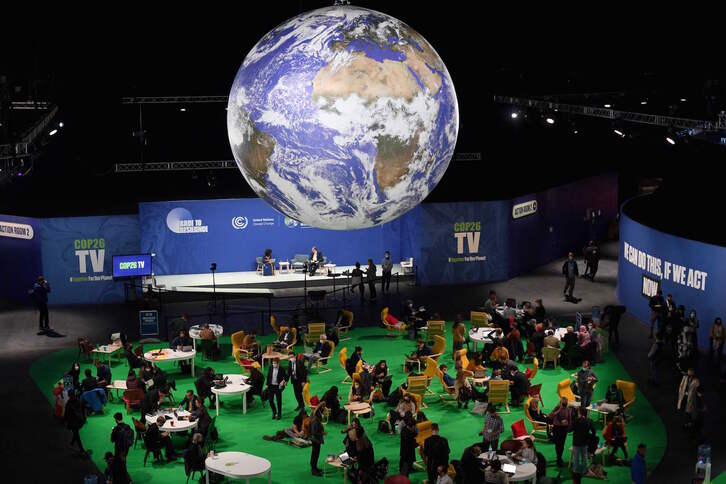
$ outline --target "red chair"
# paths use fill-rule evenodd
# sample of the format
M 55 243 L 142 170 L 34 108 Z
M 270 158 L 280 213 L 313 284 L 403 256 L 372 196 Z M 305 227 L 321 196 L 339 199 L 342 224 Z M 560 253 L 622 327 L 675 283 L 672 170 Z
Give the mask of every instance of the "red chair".
M 544 404 L 542 400 L 541 393 L 541 389 L 542 385 L 541 383 L 536 385 L 531 385 L 529 389 L 528 390 L 528 395 L 531 397 L 535 397 L 536 395 L 539 399 L 540 404 Z
M 130 407 L 140 407 L 144 394 L 143 390 L 139 389 L 132 389 L 124 391 L 123 397 L 126 407 L 126 414 L 130 414 Z
M 138 441 L 138 440 L 142 440 L 143 444 L 143 438 L 146 431 L 146 426 L 144 422 L 136 419 L 132 416 L 132 420 L 134 427 L 136 436 L 134 442 L 134 450 Z
M 410 484 L 411 482 L 409 478 L 403 475 L 397 474 L 399 475 L 395 475 L 387 476 L 384 481 L 384 484 Z
M 134 351 L 134 354 L 138 357 L 143 359 L 144 353 L 143 345 L 140 344 Z
M 79 351 L 77 359 L 80 359 L 81 354 L 86 354 L 89 362 L 90 360 L 91 362 L 92 352 L 95 348 L 88 338 L 84 337 L 79 337 L 77 341 Z
M 526 352 L 524 356 L 524 360 L 525 362 L 532 359 L 536 356 L 536 347 L 533 342 L 529 341 L 527 343 Z
M 509 439 L 511 440 L 506 440 L 500 443 L 500 450 L 504 451 L 515 452 L 519 451 L 523 445 L 521 440 L 513 440 Z
M 511 427 L 513 439 L 518 440 L 522 440 L 528 438 L 532 438 L 532 436 L 527 432 L 524 421 L 523 419 L 512 423 Z

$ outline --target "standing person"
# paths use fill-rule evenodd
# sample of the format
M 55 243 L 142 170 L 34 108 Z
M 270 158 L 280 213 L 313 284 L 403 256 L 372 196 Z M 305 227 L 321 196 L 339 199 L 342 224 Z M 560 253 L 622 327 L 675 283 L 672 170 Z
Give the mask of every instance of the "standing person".
M 635 484 L 644 484 L 646 480 L 646 471 L 647 469 L 645 460 L 646 450 L 646 445 L 642 443 L 638 445 L 636 454 L 631 464 L 631 481 Z
M 573 482 L 579 484 L 582 476 L 586 473 L 588 462 L 588 446 L 592 438 L 596 437 L 595 427 L 587 414 L 585 406 L 581 405 L 578 409 L 578 415 L 573 425 L 572 451 L 573 455 Z
M 392 262 L 389 251 L 385 251 L 383 261 L 382 259 L 381 266 L 382 270 L 381 289 L 382 293 L 390 292 L 389 288 L 392 275 L 393 262 Z
M 365 289 L 363 278 L 364 273 L 361 269 L 360 263 L 356 260 L 355 267 L 351 272 L 351 293 L 357 287 L 359 291 L 361 304 L 363 304 L 364 298 Z
M 621 316 L 626 312 L 626 307 L 621 305 L 609 305 L 604 308 L 603 315 L 608 320 L 608 342 L 610 346 L 619 345 L 620 342 L 619 337 L 619 327 Z
M 666 308 L 666 304 L 662 294 L 662 290 L 659 288 L 654 296 L 651 297 L 649 301 L 649 306 L 651 310 L 650 323 L 650 329 L 649 338 L 652 339 L 654 332 L 655 321 L 658 320 L 658 326 L 664 325 L 665 321 Z
M 457 314 L 454 321 L 452 326 L 453 344 L 453 352 L 455 352 L 462 349 L 465 342 L 467 333 L 466 328 L 462 320 L 461 315 Z
M 437 423 L 432 423 L 431 427 L 432 435 L 424 441 L 423 450 L 423 454 L 426 458 L 426 464 L 429 483 L 435 483 L 437 476 L 437 470 L 440 466 L 448 470 L 449 457 L 450 451 L 447 439 L 439 436 L 439 427 Z
M 589 254 L 589 260 L 588 262 L 590 269 L 589 279 L 594 283 L 594 278 L 598 270 L 600 256 L 598 247 L 591 241 L 592 246 L 591 250 Z
M 52 291 L 49 284 L 41 274 L 32 288 L 31 294 L 39 311 L 39 335 L 49 330 L 48 294 Z
M 710 335 L 709 354 L 709 358 L 712 358 L 714 350 L 715 351 L 719 360 L 722 360 L 724 343 L 726 337 L 726 333 L 720 317 L 717 316 L 711 328 Z
M 401 430 L 400 437 L 400 454 L 399 473 L 403 475 L 408 476 L 413 469 L 413 465 L 416 459 L 415 457 L 415 453 L 417 446 L 416 437 L 418 430 L 415 421 L 411 412 L 407 412 L 404 418 L 404 425 Z
M 481 450 L 486 453 L 489 449 L 496 451 L 498 448 L 498 441 L 501 434 L 504 430 L 503 420 L 498 414 L 495 406 L 490 404 L 487 408 L 487 411 L 482 432 L 479 434 L 483 436 Z
M 591 404 L 595 382 L 597 384 L 598 378 L 590 368 L 590 362 L 586 360 L 583 361 L 581 370 L 577 374 L 577 384 L 580 396 L 580 406 L 585 409 Z
M 579 274 L 577 263 L 574 258 L 574 254 L 571 250 L 568 254 L 568 259 L 563 264 L 562 269 L 562 273 L 565 278 L 565 286 L 563 294 L 565 294 L 566 300 L 571 302 L 575 301 L 573 294 L 576 279 Z
M 588 277 L 591 271 L 591 265 L 590 263 L 591 259 L 591 255 L 594 245 L 594 241 L 590 240 L 583 250 L 583 258 L 585 262 L 585 270 L 581 277 L 586 278 Z
M 688 422 L 685 426 L 691 433 L 691 437 L 695 439 L 700 439 L 706 407 L 703 398 L 702 390 L 698 381 L 694 391 L 694 396 L 690 404 L 686 406 L 686 412 L 689 418 Z
M 76 395 L 76 392 L 69 392 L 69 399 L 65 406 L 64 421 L 67 428 L 72 431 L 73 436 L 70 444 L 71 446 L 77 443 L 82 456 L 86 458 L 88 457 L 80 438 L 79 431 L 82 428 L 86 421 L 86 417 L 81 402 Z
M 304 398 L 303 400 L 302 389 L 308 378 L 308 370 L 303 363 L 303 357 L 302 353 L 296 356 L 293 352 L 289 365 L 289 375 L 293 388 L 296 400 L 298 405 L 295 409 L 296 412 L 305 409 Z
M 376 290 L 375 285 L 377 268 L 372 259 L 368 259 L 368 266 L 366 271 L 366 275 L 369 289 L 370 297 L 371 302 L 376 300 Z
M 267 386 L 270 406 L 273 412 L 273 419 L 281 420 L 282 396 L 282 391 L 284 390 L 287 379 L 287 374 L 284 368 L 280 366 L 279 358 L 275 358 L 268 371 L 266 384 Z M 277 401 L 277 405 L 275 408 L 275 398 Z
M 562 397 L 549 416 L 553 426 L 553 440 L 555 444 L 557 463 L 557 467 L 562 467 L 564 464 L 562 458 L 565 442 L 571 423 L 571 415 L 568 406 L 568 401 L 566 397 Z
M 660 362 L 663 350 L 663 342 L 662 331 L 657 331 L 655 337 L 655 339 L 647 355 L 649 364 L 649 375 L 648 380 L 652 385 L 657 385 L 657 367 Z
M 319 458 L 321 445 L 324 443 L 324 436 L 326 433 L 323 426 L 322 419 L 322 413 L 325 405 L 324 403 L 316 407 L 311 418 L 311 435 L 310 439 L 312 442 L 312 447 L 310 463 L 312 475 L 317 476 L 322 476 L 322 471 L 318 467 L 317 463 Z
M 694 368 L 688 368 L 687 373 L 683 375 L 682 379 L 680 383 L 678 392 L 677 409 L 678 410 L 688 405 L 688 401 L 692 401 L 695 389 L 698 385 L 698 378 L 696 377 Z
M 111 441 L 114 445 L 115 457 L 126 457 L 129 449 L 133 444 L 134 438 L 134 433 L 129 425 L 123 422 L 123 415 L 119 412 L 115 412 L 114 418 L 116 425 L 112 431 L 111 436 Z

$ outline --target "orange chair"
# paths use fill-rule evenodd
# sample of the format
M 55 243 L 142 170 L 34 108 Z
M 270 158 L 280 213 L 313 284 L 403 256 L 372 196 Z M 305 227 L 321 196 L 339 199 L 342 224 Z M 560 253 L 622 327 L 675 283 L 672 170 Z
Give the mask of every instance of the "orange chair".
M 126 414 L 130 414 L 130 407 L 140 407 L 144 394 L 143 389 L 135 389 L 125 390 L 123 396 L 123 400 L 126 406 Z
M 77 359 L 80 359 L 80 356 L 84 353 L 87 357 L 88 361 L 91 361 L 92 353 L 95 348 L 94 346 L 87 337 L 79 337 L 77 341 L 78 347 L 79 352 L 78 353 Z
M 532 434 L 533 439 L 539 438 L 543 440 L 548 441 L 549 439 L 548 435 L 549 435 L 548 429 L 550 426 L 545 422 L 535 421 L 532 417 L 530 413 L 530 408 L 533 403 L 534 397 L 530 397 L 525 401 L 524 408 L 525 416 L 527 420 L 531 424 L 533 429 Z M 544 434 L 544 438 L 542 439 L 542 434 Z

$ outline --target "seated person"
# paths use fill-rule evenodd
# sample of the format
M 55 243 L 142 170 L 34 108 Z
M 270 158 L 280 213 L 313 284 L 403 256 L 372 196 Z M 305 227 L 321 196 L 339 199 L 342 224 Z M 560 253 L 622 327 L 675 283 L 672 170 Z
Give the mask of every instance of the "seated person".
M 209 426 L 211 425 L 212 419 L 202 401 L 202 400 L 198 398 L 194 400 L 194 410 L 191 416 L 183 417 L 182 419 L 193 421 L 198 421 L 196 431 L 203 435 L 207 440 Z
M 386 323 L 398 329 L 404 329 L 407 327 L 405 323 L 405 321 L 399 320 L 389 312 L 386 316 L 385 319 Z
M 148 426 L 146 432 L 146 439 L 151 449 L 164 449 L 167 460 L 173 460 L 177 458 L 170 436 L 169 431 L 161 431 L 160 429 L 165 423 L 165 419 L 163 416 L 159 416 L 156 421 Z
M 362 347 L 356 346 L 353 353 L 346 362 L 346 371 L 348 375 L 352 377 L 354 372 L 355 374 L 358 361 L 362 361 Z
M 465 449 L 461 458 L 461 465 L 464 476 L 464 483 L 479 483 L 490 482 L 485 479 L 485 473 L 482 458 L 480 460 L 481 448 L 478 444 Z
M 148 382 L 154 378 L 154 368 L 149 361 L 145 361 L 142 367 L 139 375 L 141 379 L 144 383 Z
M 528 396 L 528 392 L 530 387 L 530 382 L 526 375 L 517 369 L 513 369 L 510 371 L 512 384 L 510 386 L 511 402 L 513 406 L 520 406 L 524 398 Z
M 261 351 L 260 343 L 256 339 L 256 331 L 251 331 L 245 335 L 241 348 L 247 351 L 250 359 L 256 359 L 260 355 Z
M 202 402 L 208 398 L 210 399 L 210 405 L 214 405 L 215 401 L 215 396 L 211 391 L 214 386 L 214 380 L 219 379 L 213 368 L 207 366 L 201 373 L 201 374 L 195 383 L 197 388 L 199 398 Z
M 260 370 L 260 366 L 258 362 L 254 362 L 250 368 L 250 375 L 246 382 L 252 387 L 247 393 L 248 401 L 251 401 L 253 395 L 261 396 L 263 388 L 265 382 L 265 378 Z
M 97 379 L 97 383 L 99 387 L 104 387 L 113 383 L 110 369 L 108 366 L 99 360 L 98 359 L 95 363 L 97 371 L 96 377 Z
M 277 340 L 273 343 L 275 351 L 287 350 L 290 345 L 293 341 L 293 336 L 292 332 L 289 328 L 285 328 L 287 329 L 281 330 Z
M 497 459 L 494 459 L 489 462 L 489 464 L 484 474 L 484 479 L 480 482 L 485 482 L 488 484 L 509 484 L 509 476 L 501 468 L 501 461 Z
M 185 396 L 179 403 L 179 409 L 187 411 L 191 413 L 195 410 L 195 400 L 198 400 L 197 396 L 193 394 L 195 393 L 190 389 L 186 391 Z
M 521 339 L 521 334 L 519 330 L 516 326 L 513 326 L 510 331 L 506 338 L 509 347 L 509 351 L 513 358 L 519 361 L 523 359 L 524 354 L 523 345 Z
M 138 379 L 134 370 L 130 368 L 126 381 L 126 388 L 130 390 L 133 389 L 140 389 L 146 392 L 146 387 L 144 382 Z
M 182 328 L 179 332 L 178 336 L 173 339 L 170 343 L 170 348 L 180 351 L 185 347 L 189 347 L 193 346 L 192 340 L 186 335 L 186 331 Z
M 274 263 L 272 257 L 272 250 L 269 248 L 267 248 L 264 253 L 262 261 L 263 267 L 263 275 L 268 270 L 273 276 L 275 272 Z
M 550 424 L 551 420 L 549 416 L 543 413 L 540 406 L 540 400 L 539 396 L 533 396 L 530 402 L 529 410 L 530 416 L 534 421 L 544 423 Z
M 394 435 L 396 426 L 399 421 L 403 421 L 407 414 L 416 415 L 416 404 L 410 394 L 404 393 L 395 409 L 391 410 L 389 413 L 390 433 Z
M 392 379 L 390 375 L 388 375 L 387 362 L 384 360 L 380 360 L 375 366 L 373 370 L 373 380 L 375 385 L 380 385 L 384 398 L 388 398 L 390 390 L 392 383 Z
M 531 438 L 528 437 L 522 440 L 522 448 L 513 455 L 514 462 L 520 462 L 525 461 L 537 465 L 538 460 L 537 457 L 537 453 L 533 442 Z
M 490 360 L 494 367 L 501 368 L 501 359 L 509 360 L 510 356 L 508 350 L 503 346 L 503 342 L 500 340 L 496 341 L 494 350 L 490 353 Z
M 147 414 L 153 414 L 158 411 L 159 407 L 165 398 L 166 398 L 166 394 L 161 390 L 156 388 L 147 392 L 142 399 L 140 408 L 141 414 L 141 420 L 144 421 L 144 419 Z
M 341 408 L 339 393 L 338 395 L 339 390 L 337 386 L 332 386 L 329 390 L 325 392 L 320 400 L 329 411 L 329 419 L 336 422 L 344 421 L 345 415 Z
M 370 399 L 372 388 L 361 383 L 361 379 L 356 379 L 351 386 L 351 390 L 349 398 L 349 402 L 365 402 L 370 403 Z
M 566 352 L 573 347 L 576 347 L 578 344 L 578 336 L 574 332 L 574 328 L 571 326 L 567 326 L 567 331 L 563 337 L 562 340 L 564 344 L 564 349 L 562 350 Z
M 311 445 L 310 434 L 311 436 L 310 428 L 311 424 L 306 409 L 303 408 L 295 417 L 291 427 L 277 431 L 275 435 L 270 436 L 266 435 L 262 437 L 265 440 L 278 441 L 290 438 L 299 446 L 304 446 Z
M 324 259 L 323 258 L 322 252 L 318 251 L 316 247 L 313 245 L 307 266 L 310 276 L 314 276 L 319 266 L 323 264 Z
M 545 336 L 543 342 L 545 347 L 548 347 L 560 349 L 560 342 L 554 335 L 554 331 L 548 328 L 545 332 Z
M 447 373 L 447 365 L 442 365 L 441 364 L 440 369 L 443 375 L 443 379 L 445 384 L 450 387 L 454 386 L 455 379 L 449 375 Z
M 168 387 L 176 391 L 175 379 L 168 376 L 166 372 L 162 370 L 157 366 L 153 366 L 152 369 L 152 379 L 154 383 L 154 387 L 159 388 L 164 388 Z
M 98 387 L 98 383 L 96 378 L 92 376 L 92 373 L 90 369 L 85 369 L 84 373 L 86 378 L 81 382 L 81 386 L 82 392 L 90 391 Z
M 422 340 L 419 339 L 417 342 L 417 348 L 415 352 L 409 356 L 407 358 L 405 366 L 406 366 L 406 371 L 410 372 L 413 371 L 414 366 L 414 362 L 418 362 L 423 365 L 425 362 L 425 358 L 433 354 L 431 347 Z
M 603 432 L 603 436 L 607 444 L 612 450 L 609 456 L 611 458 L 614 456 L 618 449 L 622 449 L 625 459 L 628 460 L 627 443 L 626 445 L 627 438 L 625 434 L 625 427 L 623 419 L 620 414 L 616 414 L 612 421 L 607 426 Z
M 454 396 L 457 400 L 458 406 L 460 409 L 464 405 L 464 408 L 468 408 L 469 401 L 473 400 L 478 401 L 487 401 L 486 393 L 480 392 L 473 387 L 469 381 L 467 375 L 464 371 L 458 371 L 456 379 L 454 381 L 454 389 L 455 391 Z
M 473 358 L 469 360 L 469 364 L 466 369 L 473 374 L 479 371 L 485 371 L 486 369 L 483 360 L 483 355 L 480 351 L 476 353 L 474 353 Z
M 537 324 L 535 329 L 528 340 L 534 345 L 536 353 L 539 358 L 542 358 L 542 348 L 544 345 L 544 338 L 545 336 L 540 324 Z
M 302 356 L 308 360 L 307 366 L 309 370 L 313 364 L 318 361 L 322 360 L 327 364 L 327 359 L 330 355 L 331 347 L 327 340 L 327 336 L 321 333 L 319 341 L 314 348 L 312 353 L 306 353 Z
M 141 368 L 144 364 L 144 360 L 143 360 L 138 356 L 134 353 L 133 348 L 131 343 L 127 343 L 125 350 L 125 355 L 127 359 L 130 368 L 133 369 Z
M 214 332 L 210 327 L 209 323 L 205 323 L 199 334 L 201 340 L 216 340 L 216 336 Z
M 204 443 L 204 438 L 201 433 L 194 431 L 191 440 L 191 445 L 184 451 L 183 456 L 185 464 L 185 469 L 188 468 L 190 472 L 193 470 L 198 471 L 205 470 L 205 462 L 206 456 L 203 449 Z

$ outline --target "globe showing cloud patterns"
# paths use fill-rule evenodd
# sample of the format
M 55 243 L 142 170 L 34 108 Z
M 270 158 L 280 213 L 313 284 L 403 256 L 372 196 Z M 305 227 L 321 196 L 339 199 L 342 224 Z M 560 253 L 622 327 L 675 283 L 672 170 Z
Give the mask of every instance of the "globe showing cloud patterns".
M 420 203 L 441 179 L 454 152 L 458 129 L 458 106 L 453 84 L 444 63 L 428 42 L 417 32 L 399 20 L 379 12 L 353 6 L 337 6 L 307 12 L 285 22 L 268 33 L 248 53 L 234 80 L 229 99 L 227 124 L 231 147 L 239 169 L 257 194 L 288 217 L 317 227 L 342 230 L 374 226 L 396 218 Z

